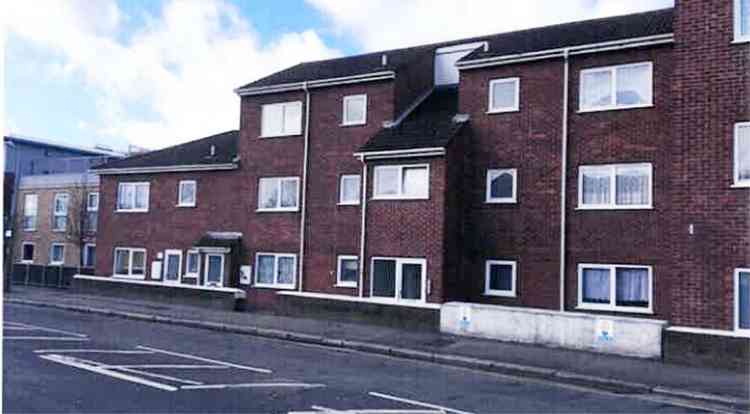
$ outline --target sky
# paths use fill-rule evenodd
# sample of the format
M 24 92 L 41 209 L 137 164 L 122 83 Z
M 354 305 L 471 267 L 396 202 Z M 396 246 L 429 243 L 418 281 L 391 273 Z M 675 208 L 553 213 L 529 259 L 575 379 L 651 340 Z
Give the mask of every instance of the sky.
M 124 151 L 130 144 L 155 150 L 239 127 L 239 100 L 232 89 L 279 70 L 300 62 L 587 19 L 673 6 L 673 0 L 397 0 L 265 0 L 241 1 L 219 0 L 9 0 L 0 5 L 4 43 L 4 67 L 0 71 L 4 84 L 4 133 L 27 135 L 84 146 L 103 145 Z

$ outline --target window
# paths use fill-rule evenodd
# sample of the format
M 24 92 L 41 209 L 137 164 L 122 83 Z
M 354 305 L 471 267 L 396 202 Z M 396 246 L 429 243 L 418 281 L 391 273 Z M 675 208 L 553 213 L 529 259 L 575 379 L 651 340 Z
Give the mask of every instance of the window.
M 484 295 L 495 296 L 516 297 L 516 261 L 491 260 L 487 260 L 485 268 L 485 286 Z
M 192 250 L 187 252 L 186 259 L 186 266 L 185 277 L 193 278 L 197 278 L 199 273 L 200 265 L 200 255 L 198 251 Z
M 38 209 L 38 194 L 26 194 L 24 197 L 24 207 L 23 226 L 24 230 L 28 231 L 32 231 L 36 229 Z
M 67 226 L 68 214 L 69 195 L 66 193 L 58 193 L 54 195 L 53 208 L 53 222 L 52 231 L 65 231 Z
M 119 277 L 139 279 L 145 279 L 146 254 L 146 250 L 141 248 L 121 248 L 117 247 L 114 251 L 115 256 L 114 261 L 114 276 Z
M 426 276 L 425 272 L 426 264 L 426 259 L 394 258 L 387 258 L 381 257 L 372 259 L 371 297 L 391 299 L 398 301 L 425 301 L 426 295 Z
M 295 102 L 291 102 L 272 104 L 262 106 L 261 125 L 261 137 L 270 137 L 297 135 L 301 134 L 302 110 L 302 104 L 300 100 Z
M 750 268 L 740 268 L 735 270 L 734 285 L 735 283 L 735 331 L 741 332 L 745 334 L 750 334 Z
M 734 0 L 734 40 L 737 42 L 743 42 L 750 41 L 750 0 Z
M 95 266 L 96 256 L 96 245 L 94 244 L 88 243 L 84 245 L 83 257 L 83 261 L 82 266 L 92 268 Z
M 367 95 L 361 94 L 363 95 L 353 95 L 344 97 L 343 102 L 343 106 L 342 125 L 348 126 L 351 125 L 363 125 L 366 123 L 367 103 Z
M 491 169 L 487 171 L 486 184 L 486 203 L 515 203 L 517 200 L 516 194 L 517 182 L 517 169 Z
M 519 109 L 519 94 L 520 78 L 507 78 L 505 79 L 499 79 L 491 80 L 489 86 L 489 96 L 488 113 L 494 113 L 518 111 Z
M 223 285 L 224 267 L 224 254 L 206 254 L 206 263 L 204 279 L 204 286 L 220 287 Z
M 652 62 L 640 63 L 581 70 L 580 89 L 580 112 L 593 111 L 651 106 L 653 90 L 652 81 Z
M 92 192 L 87 194 L 87 200 L 86 217 L 85 230 L 92 232 L 96 231 L 98 218 L 99 196 L 99 192 Z
M 427 165 L 409 165 L 407 166 L 377 166 L 374 170 L 374 180 L 375 184 L 374 195 L 374 199 L 427 199 L 429 192 L 429 169 Z
M 283 289 L 293 289 L 295 285 L 297 263 L 295 254 L 258 253 L 256 257 L 256 275 L 255 286 L 260 287 L 267 287 Z
M 196 181 L 191 180 L 187 181 L 180 181 L 178 187 L 178 207 L 194 207 L 196 204 L 196 198 L 197 186 Z
M 24 242 L 22 245 L 22 252 L 21 263 L 34 263 L 34 257 L 35 247 L 34 243 L 28 242 Z
M 182 268 L 182 251 L 180 250 L 169 249 L 165 251 L 164 260 L 164 283 L 179 283 L 181 278 Z
M 149 193 L 150 185 L 146 182 L 120 183 L 118 187 L 117 212 L 147 212 L 149 204 Z
M 337 278 L 336 285 L 342 287 L 356 287 L 358 283 L 358 273 L 359 275 L 358 266 L 358 256 L 349 256 L 343 255 L 337 257 Z
M 652 313 L 652 268 L 648 266 L 581 264 L 579 264 L 578 269 L 578 308 L 596 310 L 606 310 L 645 313 Z
M 734 185 L 740 187 L 750 187 L 750 122 L 745 122 L 735 124 L 734 139 Z
M 258 211 L 298 211 L 298 197 L 299 177 L 282 177 L 280 178 L 262 178 L 259 180 L 258 207 Z
M 359 204 L 360 194 L 360 175 L 342 175 L 340 180 L 339 197 L 339 205 L 355 205 Z
M 585 166 L 579 167 L 578 191 L 578 209 L 648 209 L 652 208 L 653 177 L 651 164 L 619 164 L 615 165 Z
M 50 265 L 64 265 L 65 256 L 64 251 L 65 253 L 65 245 L 58 243 L 52 243 L 50 250 Z
M 87 211 L 98 211 L 99 201 L 99 193 L 97 192 L 92 192 L 87 194 Z

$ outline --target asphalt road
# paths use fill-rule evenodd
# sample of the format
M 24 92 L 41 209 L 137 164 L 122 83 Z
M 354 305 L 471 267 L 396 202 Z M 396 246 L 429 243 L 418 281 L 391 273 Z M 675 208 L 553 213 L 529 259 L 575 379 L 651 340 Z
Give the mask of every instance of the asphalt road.
M 690 408 L 669 405 L 640 398 L 547 383 L 356 352 L 234 334 L 18 305 L 4 305 L 3 408 L 5 412 L 39 413 L 56 412 L 96 413 L 111 412 L 193 412 L 294 413 L 335 411 L 353 413 L 357 410 L 396 410 L 406 413 L 583 412 L 605 412 L 609 413 L 700 412 Z

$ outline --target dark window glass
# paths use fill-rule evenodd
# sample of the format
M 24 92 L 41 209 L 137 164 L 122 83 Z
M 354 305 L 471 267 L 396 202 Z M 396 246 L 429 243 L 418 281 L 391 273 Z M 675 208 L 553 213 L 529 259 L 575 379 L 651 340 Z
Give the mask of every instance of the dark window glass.
M 492 264 L 490 267 L 490 290 L 511 291 L 512 289 L 512 266 L 508 264 Z
M 401 298 L 406 299 L 415 299 L 417 300 L 422 299 L 422 266 L 419 264 L 402 264 L 402 285 Z
M 396 262 L 392 260 L 374 260 L 374 269 L 372 291 L 372 296 L 383 297 L 388 297 L 392 298 L 395 297 Z

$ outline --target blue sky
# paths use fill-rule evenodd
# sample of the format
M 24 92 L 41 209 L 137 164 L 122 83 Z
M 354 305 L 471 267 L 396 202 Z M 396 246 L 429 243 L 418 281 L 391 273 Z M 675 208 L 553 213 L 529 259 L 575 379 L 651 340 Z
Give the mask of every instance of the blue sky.
M 104 144 L 122 150 L 130 144 L 155 149 L 239 127 L 239 101 L 231 89 L 297 62 L 524 28 L 671 6 L 673 0 L 532 0 L 512 3 L 492 0 L 374 0 L 365 2 L 338 0 L 278 0 L 274 1 L 182 0 L 147 1 L 131 0 L 51 0 L 41 3 L 19 0 L 6 3 L 5 86 L 5 132 L 34 136 L 82 145 Z

